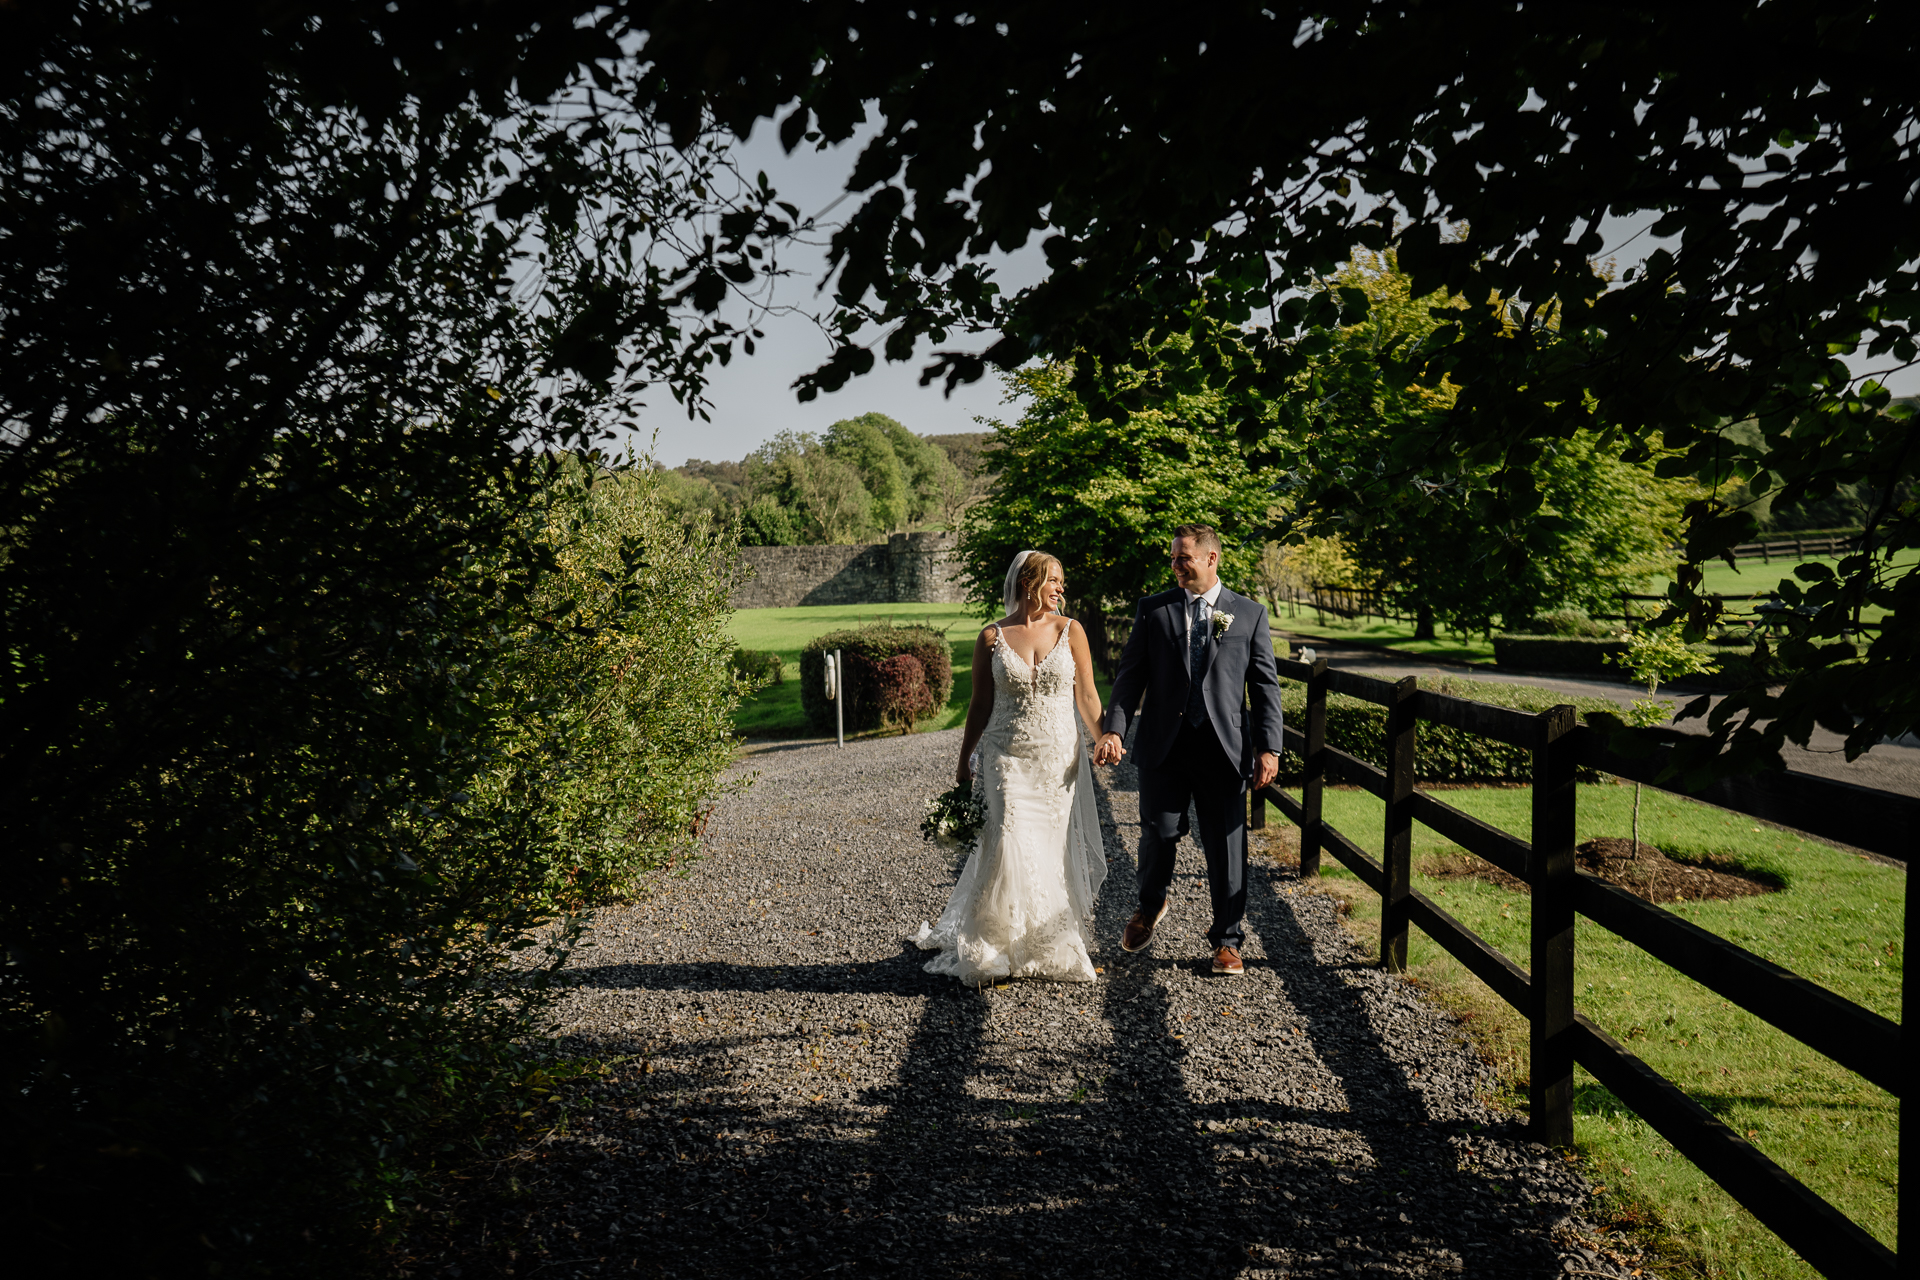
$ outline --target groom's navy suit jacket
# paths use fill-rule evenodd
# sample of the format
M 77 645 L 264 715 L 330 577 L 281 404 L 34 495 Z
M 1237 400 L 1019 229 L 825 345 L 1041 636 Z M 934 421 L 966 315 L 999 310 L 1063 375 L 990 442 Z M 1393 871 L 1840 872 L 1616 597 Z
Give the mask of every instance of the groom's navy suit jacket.
M 1255 755 L 1282 750 L 1282 708 L 1268 618 L 1262 605 L 1223 586 L 1213 609 L 1233 616 L 1233 622 L 1224 633 L 1213 627 L 1205 645 L 1202 691 L 1209 720 L 1229 761 L 1237 762 L 1243 778 L 1251 775 Z M 1187 707 L 1190 684 L 1185 591 L 1178 588 L 1140 600 L 1101 727 L 1124 738 L 1132 711 L 1146 694 L 1133 751 L 1138 767 L 1149 770 L 1163 763 L 1177 736 Z

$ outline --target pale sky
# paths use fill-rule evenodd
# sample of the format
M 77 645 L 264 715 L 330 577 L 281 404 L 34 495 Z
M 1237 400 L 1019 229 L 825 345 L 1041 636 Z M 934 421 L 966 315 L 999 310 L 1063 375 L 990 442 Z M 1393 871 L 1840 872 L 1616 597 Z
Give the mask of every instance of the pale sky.
M 807 319 L 776 316 L 760 325 L 766 335 L 753 358 L 736 353 L 730 366 L 713 368 L 711 422 L 690 421 L 670 397 L 660 396 L 640 421 L 653 433 L 652 456 L 668 466 L 681 466 L 690 458 L 737 461 L 780 430 L 818 433 L 835 421 L 875 411 L 889 415 L 919 434 L 940 434 L 981 430 L 976 417 L 1011 418 L 1019 409 L 1004 404 L 1002 383 L 993 373 L 946 396 L 942 386 L 919 387 L 917 379 L 933 348 L 924 342 L 916 360 L 898 365 L 877 358 L 874 371 L 808 403 L 797 402 L 792 382 L 827 359 L 832 345 Z M 764 121 L 738 152 L 747 178 L 763 169 L 782 198 L 799 207 L 803 216 L 819 214 L 836 200 L 865 135 L 824 153 L 804 143 L 791 157 L 782 152 L 771 125 Z M 1622 269 L 1643 259 L 1662 243 L 1641 232 L 1654 218 L 1635 220 L 1608 219 L 1601 228 L 1608 245 L 1600 257 L 1615 256 Z M 797 274 L 784 280 L 779 300 L 809 310 L 820 310 L 824 300 L 815 290 L 826 271 L 824 251 L 815 251 L 810 261 L 792 258 Z M 1037 239 L 1013 255 L 999 255 L 993 264 L 1003 291 L 1009 294 L 1040 279 L 1045 270 Z M 1920 369 L 1908 369 L 1886 379 L 1896 395 L 1920 395 Z M 952 335 L 945 348 L 978 351 L 990 345 L 995 335 Z M 1892 362 L 1889 356 L 1876 361 L 1849 359 L 1856 372 L 1877 371 Z M 851 198 L 825 217 L 827 222 L 858 207 Z M 644 434 L 634 438 L 635 448 L 648 453 L 649 441 Z
M 920 435 L 980 431 L 975 416 L 1008 417 L 1001 380 L 992 373 L 946 397 L 942 384 L 921 388 L 917 379 L 935 347 L 924 342 L 915 361 L 893 365 L 878 357 L 873 371 L 807 403 L 798 403 L 791 383 L 830 357 L 833 344 L 803 317 L 776 317 L 760 325 L 766 335 L 753 358 L 736 353 L 730 366 L 713 369 L 711 422 L 689 422 L 682 407 L 664 395 L 641 422 L 658 433 L 654 456 L 667 466 L 682 466 L 687 459 L 738 460 L 781 429 L 818 433 L 836 421 L 870 412 L 885 413 Z M 803 218 L 825 209 L 841 194 L 861 139 L 823 153 L 804 143 L 790 157 L 781 150 L 773 126 L 762 120 L 751 139 L 739 148 L 742 169 L 749 179 L 763 169 L 782 199 L 801 208 Z M 820 310 L 825 299 L 815 291 L 827 268 L 822 251 L 782 283 L 781 300 L 810 311 Z M 1002 289 L 1009 293 L 1036 281 L 1045 273 L 1037 239 L 1019 253 L 1000 256 L 994 264 Z M 980 351 L 991 345 L 997 335 L 953 335 L 940 349 Z M 852 197 L 825 219 L 831 221 L 859 207 Z M 637 437 L 635 446 L 644 451 L 648 442 Z

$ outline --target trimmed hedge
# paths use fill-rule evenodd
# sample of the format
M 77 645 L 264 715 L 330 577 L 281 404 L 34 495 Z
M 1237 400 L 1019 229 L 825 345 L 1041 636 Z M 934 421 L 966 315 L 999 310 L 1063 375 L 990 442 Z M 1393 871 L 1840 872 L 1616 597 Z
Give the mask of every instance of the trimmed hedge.
M 757 686 L 776 685 L 783 682 L 785 662 L 779 653 L 772 651 L 752 650 L 737 646 L 730 659 L 730 667 L 736 676 Z
M 1416 776 L 1419 781 L 1453 783 L 1525 782 L 1531 779 L 1531 752 L 1424 721 L 1417 730 Z M 1330 693 L 1327 700 L 1326 731 L 1329 746 L 1379 767 L 1385 767 L 1386 710 L 1381 706 L 1348 696 Z M 1444 678 L 1421 686 L 1425 690 L 1530 712 L 1540 712 L 1562 703 L 1575 705 L 1583 719 L 1589 711 L 1620 712 L 1620 704 L 1605 698 L 1570 696 L 1553 690 Z M 1301 683 L 1281 681 L 1283 715 L 1296 726 L 1305 718 L 1306 688 Z M 1304 759 L 1295 751 L 1287 751 L 1281 761 L 1281 779 L 1297 779 L 1304 774 Z
M 1628 645 L 1622 640 L 1583 636 L 1547 635 L 1495 635 L 1493 645 L 1497 665 L 1546 671 L 1595 672 L 1618 674 L 1623 669 L 1605 660 L 1608 654 L 1626 654 Z
M 831 733 L 834 727 L 834 706 L 824 693 L 825 653 L 835 649 L 842 650 L 845 684 L 844 728 L 850 732 L 874 730 L 900 723 L 910 704 L 917 720 L 947 705 L 953 686 L 951 650 L 944 633 L 929 627 L 879 625 L 829 633 L 815 638 L 803 648 L 800 658 L 801 702 L 810 724 L 816 732 Z M 890 659 L 904 655 L 915 659 L 921 668 L 922 694 L 914 694 L 902 669 L 895 666 L 883 680 L 882 667 Z
M 1739 637 L 1740 650 L 1731 652 L 1719 646 L 1719 651 L 1707 650 L 1717 661 L 1713 672 L 1688 676 L 1665 687 L 1676 692 L 1693 691 L 1719 692 L 1743 688 L 1757 678 L 1753 663 L 1751 640 Z M 1864 653 L 1865 645 L 1842 639 L 1820 646 L 1820 656 L 1828 663 L 1857 658 Z M 1801 669 L 1782 666 L 1776 657 L 1775 664 L 1768 674 L 1768 683 L 1779 683 L 1798 675 Z

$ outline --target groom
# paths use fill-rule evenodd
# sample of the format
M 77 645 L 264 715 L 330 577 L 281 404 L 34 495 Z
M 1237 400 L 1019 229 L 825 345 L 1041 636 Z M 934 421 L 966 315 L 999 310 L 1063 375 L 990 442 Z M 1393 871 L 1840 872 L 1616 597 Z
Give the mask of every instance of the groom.
M 1215 975 L 1240 976 L 1246 891 L 1246 788 L 1267 786 L 1276 776 L 1281 745 L 1281 704 L 1267 614 L 1259 602 L 1226 589 L 1218 579 L 1221 544 L 1215 531 L 1206 525 L 1181 525 L 1172 532 L 1171 565 L 1178 589 L 1141 599 L 1123 652 L 1094 758 L 1101 765 L 1119 761 L 1131 710 L 1147 695 L 1135 744 L 1142 828 L 1137 871 L 1139 908 L 1125 927 L 1120 945 L 1131 953 L 1145 947 L 1165 914 L 1179 836 L 1187 835 L 1189 803 L 1197 813 L 1212 899 L 1212 922 L 1207 934 Z

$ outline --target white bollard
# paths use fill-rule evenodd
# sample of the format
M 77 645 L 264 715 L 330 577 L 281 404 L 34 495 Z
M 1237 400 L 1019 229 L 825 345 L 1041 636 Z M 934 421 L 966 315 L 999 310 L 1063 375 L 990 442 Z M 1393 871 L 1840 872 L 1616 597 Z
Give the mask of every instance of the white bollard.
M 844 747 L 842 686 L 841 673 L 841 651 L 835 650 L 825 655 L 824 668 L 825 693 L 827 698 L 834 703 L 835 711 L 837 746 Z

